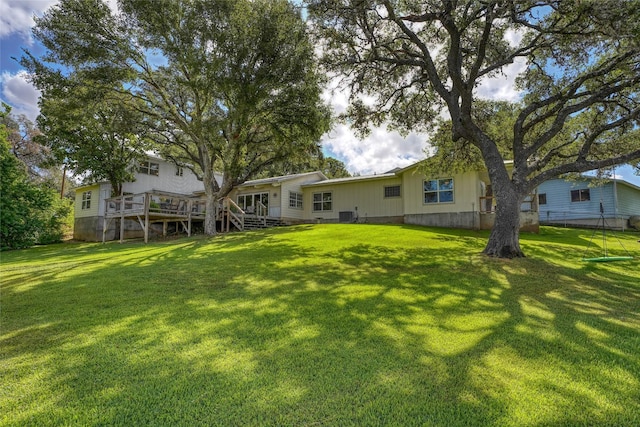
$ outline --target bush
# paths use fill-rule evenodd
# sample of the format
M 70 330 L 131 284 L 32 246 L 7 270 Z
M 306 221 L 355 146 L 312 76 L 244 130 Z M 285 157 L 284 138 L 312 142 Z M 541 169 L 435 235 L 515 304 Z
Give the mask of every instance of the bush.
M 0 133 L 0 249 L 11 249 L 24 248 L 40 243 L 49 243 L 61 241 L 64 231 L 64 226 L 71 210 L 70 202 L 59 198 L 57 192 L 46 184 L 36 184 L 30 181 L 25 166 L 10 151 L 5 132 L 1 128 Z
M 72 228 L 72 201 L 66 198 L 60 199 L 56 191 L 56 197 L 53 198 L 50 208 L 44 212 L 43 218 L 43 227 L 38 231 L 36 244 L 43 244 L 58 243 L 62 241 L 64 237 Z

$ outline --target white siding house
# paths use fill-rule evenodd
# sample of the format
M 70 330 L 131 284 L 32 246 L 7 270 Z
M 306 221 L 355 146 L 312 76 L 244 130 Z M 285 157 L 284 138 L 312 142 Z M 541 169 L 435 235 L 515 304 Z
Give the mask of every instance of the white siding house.
M 187 168 L 178 168 L 174 164 L 154 156 L 149 156 L 146 160 L 140 163 L 135 181 L 124 183 L 122 188 L 123 194 L 137 194 L 149 191 L 159 191 L 178 194 L 189 195 L 199 191 L 203 191 L 203 183 Z M 74 214 L 74 239 L 79 240 L 97 241 L 102 240 L 105 205 L 105 200 L 113 196 L 111 186 L 108 181 L 79 187 L 75 190 L 76 194 Z M 129 222 L 126 226 L 127 235 L 131 237 L 139 233 L 139 225 Z M 115 233 L 115 227 L 109 231 L 111 239 Z

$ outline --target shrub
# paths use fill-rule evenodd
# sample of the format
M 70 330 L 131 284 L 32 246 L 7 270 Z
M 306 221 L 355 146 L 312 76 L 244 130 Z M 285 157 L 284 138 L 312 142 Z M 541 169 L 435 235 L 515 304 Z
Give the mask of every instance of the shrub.
M 14 249 L 28 247 L 38 243 L 49 243 L 61 241 L 64 231 L 64 225 L 70 212 L 70 202 L 59 198 L 56 191 L 45 184 L 37 184 L 30 181 L 24 164 L 11 153 L 4 129 L 0 129 L 0 249 Z

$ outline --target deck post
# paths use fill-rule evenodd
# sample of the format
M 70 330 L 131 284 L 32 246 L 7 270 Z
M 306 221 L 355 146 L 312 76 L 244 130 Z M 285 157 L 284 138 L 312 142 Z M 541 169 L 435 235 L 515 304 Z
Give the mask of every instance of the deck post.
M 103 226 L 102 241 L 103 245 L 106 241 L 107 225 L 106 209 L 105 207 L 105 213 L 103 219 Z
M 169 221 L 165 220 L 163 222 L 163 237 L 166 237 L 167 233 L 167 230 L 168 222 Z
M 124 220 L 125 216 L 124 212 L 125 208 L 125 198 L 124 194 L 121 195 L 120 208 L 120 243 L 124 243 Z
M 187 229 L 188 237 L 192 236 L 191 235 L 191 228 L 192 222 L 191 218 L 192 214 L 192 200 L 188 198 L 187 203 Z
M 228 203 L 228 198 L 225 198 L 224 201 L 226 204 L 226 210 L 224 210 L 224 204 L 223 207 L 223 216 L 226 211 L 226 232 L 228 233 L 230 230 L 230 220 L 231 206 L 229 202 Z
M 144 215 L 145 213 L 144 225 L 143 230 L 144 228 L 144 240 L 145 244 L 148 243 L 149 229 L 149 219 L 150 197 L 150 193 L 145 193 L 144 204 Z

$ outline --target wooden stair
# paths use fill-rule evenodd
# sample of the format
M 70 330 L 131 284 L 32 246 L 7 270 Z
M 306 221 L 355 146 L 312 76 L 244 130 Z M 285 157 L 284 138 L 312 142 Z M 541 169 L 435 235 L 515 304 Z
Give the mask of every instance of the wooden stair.
M 251 216 L 245 216 L 244 221 L 244 230 L 255 230 L 288 225 L 281 220 L 274 218 L 262 218 Z
M 267 217 L 266 212 L 268 211 L 266 207 L 260 203 L 257 207 L 258 214 L 248 214 L 229 198 L 224 198 L 219 211 L 219 219 L 222 223 L 222 231 L 230 231 L 232 227 L 239 231 L 248 230 L 255 230 L 278 226 L 288 225 L 279 219 Z

